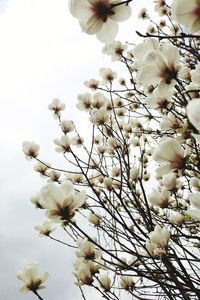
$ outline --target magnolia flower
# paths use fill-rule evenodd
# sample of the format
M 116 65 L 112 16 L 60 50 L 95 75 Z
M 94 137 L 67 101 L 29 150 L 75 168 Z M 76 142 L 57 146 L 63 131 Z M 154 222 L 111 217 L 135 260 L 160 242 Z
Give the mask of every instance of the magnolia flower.
M 99 84 L 99 81 L 95 79 L 91 79 L 89 80 L 84 82 L 84 85 L 94 91 L 98 88 Z
M 168 244 L 170 238 L 170 234 L 168 230 L 164 227 L 161 227 L 161 226 L 157 224 L 154 229 L 154 231 L 150 232 L 149 237 L 151 242 L 152 242 L 160 246 L 161 247 L 165 248 L 169 245 Z
M 84 139 L 78 135 L 77 134 L 71 138 L 71 143 L 74 147 L 75 146 L 79 148 L 83 146 L 82 145 L 84 144 Z
M 194 98 L 196 99 L 192 99 L 188 104 L 186 108 L 188 118 L 191 123 L 196 129 L 200 131 L 200 98 Z
M 153 206 L 157 206 L 163 208 L 167 207 L 169 203 L 170 199 L 170 192 L 168 191 L 164 188 L 163 189 L 162 187 L 161 192 L 160 192 L 156 190 L 155 190 L 149 194 L 148 195 L 148 200 Z
M 99 214 L 90 213 L 90 215 L 88 217 L 88 221 L 95 226 L 99 226 L 101 223 L 101 218 Z
M 47 217 L 53 221 L 56 222 L 62 222 L 66 223 L 74 217 L 76 211 L 82 206 L 85 201 L 86 196 L 84 191 L 79 192 L 75 192 L 74 187 L 71 181 L 66 181 L 58 187 L 53 183 L 51 183 L 47 185 L 41 189 L 41 203 L 43 207 L 47 210 Z
M 105 106 L 106 102 L 106 98 L 102 93 L 98 92 L 94 94 L 93 95 L 93 99 L 91 104 L 92 108 L 100 109 L 100 108 Z
M 59 179 L 61 175 L 62 174 L 54 170 L 51 170 L 48 174 L 50 180 L 48 181 L 51 182 L 52 181 L 57 182 Z
M 106 124 L 109 120 L 109 115 L 106 109 L 102 108 L 98 109 L 96 109 L 92 110 L 90 120 L 92 124 L 97 125 L 101 125 Z
M 112 190 L 113 186 L 113 182 L 112 178 L 106 177 L 105 176 L 103 183 L 103 184 L 107 190 Z
M 145 60 L 146 56 L 150 50 L 159 50 L 159 41 L 156 39 L 152 38 L 148 38 L 144 40 L 143 43 L 141 43 L 135 46 L 135 47 L 133 50 L 133 55 L 135 59 L 134 66 L 137 69 L 143 65 L 145 64 Z
M 183 127 L 183 123 L 180 119 L 176 117 L 170 112 L 166 115 L 168 116 L 162 116 L 162 120 L 159 125 L 161 129 L 166 130 L 171 130 L 169 129 L 176 130 L 180 128 Z
M 158 148 L 155 149 L 152 155 L 152 156 L 155 161 L 163 166 L 159 168 L 156 170 L 159 175 L 163 175 L 173 171 L 177 169 L 183 169 L 185 165 L 186 159 L 186 154 L 184 150 L 178 141 L 172 138 L 163 138 L 158 145 Z
M 48 220 L 47 220 L 42 223 L 44 224 L 34 226 L 35 230 L 38 231 L 39 235 L 42 236 L 49 236 L 51 232 L 52 232 L 56 229 L 52 227 L 52 223 Z
M 163 109 L 170 108 L 172 105 L 172 91 L 169 91 L 163 95 L 159 95 L 158 91 L 154 91 L 153 94 L 148 97 L 147 97 L 146 101 L 148 106 L 151 108 L 162 111 Z
M 64 153 L 70 150 L 70 146 L 71 142 L 69 137 L 67 135 L 63 135 L 65 136 L 62 136 L 60 140 L 58 139 L 54 139 L 54 143 L 58 146 L 55 150 L 60 153 L 64 152 L 62 153 Z
M 166 253 L 170 237 L 170 234 L 168 230 L 164 227 L 163 228 L 159 225 L 157 224 L 152 232 L 149 233 L 149 241 L 148 239 L 145 245 L 147 250 L 148 250 L 149 254 L 153 256 L 154 257 L 159 257 Z
M 65 135 L 66 134 L 69 132 L 75 131 L 74 130 L 74 125 L 73 121 L 69 120 L 63 120 L 60 125 L 61 125 L 61 128 Z
M 75 252 L 77 257 L 91 260 L 94 259 L 99 258 L 101 255 L 100 251 L 95 249 L 95 245 L 91 242 L 86 239 L 82 239 L 84 240 L 78 240 L 77 243 L 79 250 Z
M 25 266 L 23 271 L 19 271 L 16 276 L 19 280 L 23 281 L 23 283 L 19 288 L 20 291 L 23 292 L 27 292 L 32 291 L 34 292 L 38 290 L 38 289 L 42 289 L 46 287 L 43 285 L 42 285 L 44 281 L 49 277 L 48 273 L 44 273 L 43 275 L 39 275 L 38 272 L 38 264 L 34 264 L 36 263 L 32 264 L 29 264 Z
M 113 71 L 113 70 L 109 68 L 104 68 L 104 67 L 100 69 L 99 72 L 99 73 L 102 78 L 102 85 L 107 85 L 107 84 L 112 82 L 115 78 L 116 80 L 117 74 L 117 73 Z
M 41 202 L 41 197 L 39 193 L 38 192 L 35 196 L 31 197 L 31 201 L 35 206 L 37 208 L 43 209 Z
M 184 25 L 186 29 L 189 33 L 196 33 L 200 31 L 200 1 L 198 0 L 174 0 L 172 6 L 172 18 L 178 23 L 180 23 Z
M 74 17 L 79 19 L 80 25 L 83 31 L 89 34 L 96 34 L 97 38 L 102 42 L 107 43 L 114 39 L 118 31 L 118 26 L 117 22 L 124 21 L 130 17 L 131 11 L 130 7 L 124 3 L 125 4 L 120 4 L 121 1 L 111 0 L 70 0 L 69 4 L 69 8 L 71 13 Z
M 131 168 L 130 171 L 130 179 L 134 181 L 137 181 L 139 176 L 139 171 L 138 167 L 135 166 Z
M 158 91 L 160 95 L 164 95 L 174 86 L 176 82 L 177 74 L 180 68 L 179 61 L 180 61 L 178 49 L 170 44 L 166 43 L 161 46 L 160 50 L 152 50 L 148 52 L 146 56 L 144 65 L 140 67 L 138 71 L 137 76 L 138 81 L 144 85 L 151 85 L 155 86 L 158 85 Z
M 121 59 L 124 51 L 127 49 L 127 45 L 122 44 L 120 41 L 112 41 L 114 42 L 105 45 L 102 50 L 103 53 L 111 56 L 112 61 L 116 61 Z
M 184 222 L 185 216 L 179 213 L 173 213 L 169 216 L 169 220 L 171 223 L 179 226 Z
M 98 277 L 101 287 L 105 290 L 103 291 L 109 291 L 111 287 L 111 279 L 107 276 L 109 275 L 102 275 Z
M 61 116 L 61 110 L 62 112 L 65 108 L 65 104 L 64 103 L 60 103 L 62 102 L 58 99 L 53 99 L 51 105 L 50 103 L 48 107 L 49 109 L 49 110 L 53 111 L 53 115 L 56 119 L 57 118 Z
M 77 108 L 82 111 L 89 111 L 90 107 L 91 109 L 92 95 L 89 93 L 85 93 L 83 94 L 79 94 L 78 97 L 78 101 Z
M 29 160 L 33 158 L 36 158 L 39 154 L 39 149 L 40 149 L 39 145 L 34 142 L 24 141 L 22 145 L 23 147 L 23 151 L 27 160 Z
M 83 262 L 83 261 L 78 260 L 77 264 L 76 262 L 75 265 L 75 270 L 78 272 L 74 272 L 75 277 L 77 278 L 78 282 L 74 283 L 78 286 L 87 285 L 91 285 L 93 281 L 93 275 L 96 273 L 92 273 L 88 264 Z
M 126 290 L 128 291 L 132 291 L 134 289 L 135 283 L 132 277 L 130 276 L 122 276 L 120 279 L 120 284 L 121 288 Z
M 39 162 L 34 166 L 34 170 L 37 172 L 41 174 L 41 176 L 43 176 L 47 175 L 48 168 L 51 166 L 46 163 L 43 163 Z

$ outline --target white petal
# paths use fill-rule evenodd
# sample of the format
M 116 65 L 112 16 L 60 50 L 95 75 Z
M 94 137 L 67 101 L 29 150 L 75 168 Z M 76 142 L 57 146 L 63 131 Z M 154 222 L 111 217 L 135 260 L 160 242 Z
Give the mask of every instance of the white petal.
M 88 33 L 89 34 L 95 34 L 100 31 L 104 23 L 94 15 L 92 15 L 86 23 L 82 26 L 84 31 Z
M 70 0 L 69 3 L 69 10 L 73 17 L 75 17 L 79 19 L 80 20 L 87 20 L 91 15 L 92 14 L 91 7 L 87 0 Z
M 189 208 L 187 211 L 188 214 L 195 220 L 200 221 L 200 210 L 196 209 Z
M 119 22 L 127 20 L 130 17 L 131 13 L 131 9 L 129 5 L 119 5 L 117 6 L 113 9 L 114 13 L 114 14 L 110 16 L 108 17 L 115 21 Z
M 200 209 L 200 194 L 199 194 L 191 193 L 193 194 L 189 194 L 188 197 L 191 203 L 195 208 Z
M 143 66 L 138 70 L 137 77 L 138 81 L 145 85 L 150 85 L 150 84 L 154 85 L 158 84 L 161 79 L 159 75 L 160 73 L 156 65 L 152 64 L 148 64 L 148 65 Z
M 114 40 L 114 39 L 117 34 L 118 30 L 118 24 L 110 19 L 108 19 L 106 23 L 104 23 L 100 31 L 97 33 L 97 37 L 101 42 L 105 43 L 109 43 Z
M 196 98 L 192 100 L 191 100 L 187 106 L 186 111 L 187 111 L 187 115 L 189 119 L 189 120 L 196 129 L 200 130 L 200 98 Z
M 191 23 L 189 27 L 187 27 L 188 31 L 188 32 L 193 33 L 199 32 L 200 28 L 200 21 L 199 17 L 197 17 L 193 20 L 192 25 Z

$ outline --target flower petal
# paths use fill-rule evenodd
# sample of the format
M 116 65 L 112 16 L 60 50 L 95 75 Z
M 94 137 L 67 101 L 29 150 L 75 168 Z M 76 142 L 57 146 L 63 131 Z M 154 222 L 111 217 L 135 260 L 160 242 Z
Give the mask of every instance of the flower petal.
M 101 29 L 97 34 L 97 38 L 102 42 L 105 43 L 109 43 L 114 39 L 117 34 L 118 30 L 118 24 L 110 19 L 108 19 L 106 23 L 104 23 Z

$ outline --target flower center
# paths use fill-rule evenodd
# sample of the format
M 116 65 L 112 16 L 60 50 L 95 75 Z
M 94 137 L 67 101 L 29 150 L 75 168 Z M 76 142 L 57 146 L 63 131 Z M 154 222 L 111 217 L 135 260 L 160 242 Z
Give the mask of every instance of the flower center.
M 172 79 L 175 79 L 177 75 L 177 71 L 173 68 L 175 67 L 166 67 L 160 75 L 160 77 L 164 78 L 165 79 L 165 83 L 169 85 L 170 84 Z
M 93 5 L 92 10 L 96 16 L 98 20 L 99 19 L 102 20 L 104 22 L 106 22 L 109 15 L 113 15 L 114 13 L 115 12 L 110 9 L 110 7 L 109 0 L 100 0 L 98 1 Z
M 184 157 L 177 155 L 173 161 L 171 161 L 172 168 L 173 167 L 177 169 L 183 169 L 185 165 L 185 161 L 186 162 Z

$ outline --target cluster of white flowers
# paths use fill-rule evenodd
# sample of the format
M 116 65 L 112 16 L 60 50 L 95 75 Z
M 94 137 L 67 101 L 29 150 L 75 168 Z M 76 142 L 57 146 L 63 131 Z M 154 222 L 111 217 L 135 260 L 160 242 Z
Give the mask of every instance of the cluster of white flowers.
M 148 22 L 145 33 L 137 33 L 144 38 L 138 45 L 113 40 L 117 32 L 117 22 L 125 20 L 129 17 L 131 0 L 69 0 L 70 13 L 79 20 L 82 30 L 87 33 L 96 35 L 98 39 L 106 43 L 101 51 L 110 57 L 112 62 L 116 62 L 116 68 L 104 67 L 99 70 L 99 78 L 93 78 L 85 81 L 85 87 L 91 90 L 78 95 L 77 108 L 86 114 L 93 130 L 91 132 L 92 142 L 89 148 L 80 135 L 73 121 L 63 118 L 64 104 L 57 99 L 53 100 L 49 108 L 57 119 L 62 136 L 54 140 L 56 151 L 62 153 L 69 165 L 68 170 L 61 170 L 39 159 L 39 145 L 25 141 L 22 148 L 27 159 L 34 159 L 38 162 L 34 168 L 48 183 L 31 200 L 35 207 L 43 210 L 46 214 L 47 219 L 43 224 L 34 226 L 39 235 L 67 244 L 61 240 L 55 239 L 51 234 L 54 230 L 53 223 L 57 223 L 56 229 L 62 228 L 72 239 L 73 247 L 77 248 L 74 269 L 76 284 L 81 288 L 83 299 L 85 285 L 96 289 L 97 293 L 107 299 L 123 299 L 128 296 L 135 299 L 144 299 L 148 292 L 151 300 L 163 297 L 167 299 L 200 299 L 200 294 L 197 284 L 200 280 L 198 257 L 200 225 L 200 53 L 200 0 L 157 0 L 153 1 L 155 10 L 159 17 L 157 24 L 145 8 L 140 11 L 139 18 Z M 17 277 L 25 282 L 21 289 L 36 292 L 42 285 L 46 277 L 39 277 L 35 266 L 31 266 Z M 118 63 L 124 67 L 127 75 L 117 69 Z
M 77 279 L 78 280 L 76 284 L 80 286 L 83 285 L 90 285 L 93 283 L 94 279 L 94 275 L 98 274 L 100 269 L 103 267 L 99 264 L 98 260 L 99 261 L 101 257 L 101 253 L 100 251 L 95 249 L 95 245 L 91 242 L 86 239 L 82 239 L 84 240 L 79 240 L 77 241 L 78 251 L 76 251 L 76 254 L 77 258 L 74 264 L 75 271 L 74 274 Z

